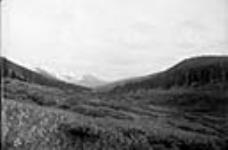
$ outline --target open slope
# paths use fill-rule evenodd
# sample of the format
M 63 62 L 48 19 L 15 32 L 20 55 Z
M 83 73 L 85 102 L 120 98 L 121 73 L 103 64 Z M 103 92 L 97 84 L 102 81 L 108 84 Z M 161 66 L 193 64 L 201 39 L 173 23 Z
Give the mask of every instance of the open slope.
M 36 70 L 35 71 L 40 74 L 48 78 L 55 79 L 57 80 L 59 78 L 57 77 L 53 74 L 49 72 L 48 71 L 38 67 L 34 69 Z
M 125 80 L 118 82 L 113 83 L 99 88 L 98 91 L 104 91 L 108 89 L 108 91 L 120 93 L 125 92 L 131 91 L 135 91 L 141 89 L 154 89 L 158 88 L 163 89 L 169 89 L 178 87 L 185 88 L 208 87 L 217 85 L 220 88 L 227 88 L 228 82 L 228 56 L 203 56 L 199 57 L 196 57 L 185 60 L 170 68 L 165 71 L 150 75 L 143 77 L 139 77 L 135 79 Z
M 57 149 L 61 150 L 86 149 L 90 150 L 103 149 L 111 149 L 115 150 L 128 149 L 142 149 L 147 150 L 151 149 L 158 150 L 180 150 L 184 149 L 193 150 L 223 150 L 227 149 L 228 131 L 228 115 L 225 103 L 228 99 L 228 95 L 224 93 L 215 100 L 212 94 L 208 93 L 200 93 L 193 91 L 153 91 L 151 99 L 142 98 L 135 96 L 126 96 L 115 98 L 103 96 L 99 97 L 81 94 L 73 92 L 73 93 L 57 88 L 28 83 L 18 80 L 8 78 L 4 80 L 4 97 L 2 102 L 3 122 L 3 148 L 7 150 L 21 149 L 26 150 L 32 150 Z M 209 97 L 214 104 L 221 102 L 224 109 L 214 110 L 211 108 L 205 112 L 200 110 L 203 106 L 198 110 L 180 109 L 183 107 L 178 107 L 175 101 L 183 101 L 189 105 L 193 105 L 192 96 L 196 99 L 203 99 L 207 102 Z M 170 107 L 166 105 L 166 100 L 172 98 L 172 102 L 175 107 Z M 164 105 L 156 105 L 156 101 L 165 101 Z
M 153 110 L 127 107 L 130 109 L 127 110 L 116 107 L 107 107 L 111 104 L 94 106 L 89 104 L 79 105 L 80 106 L 87 106 L 86 113 L 77 110 L 71 111 L 58 109 L 51 107 L 39 106 L 35 104 L 28 103 L 24 103 L 9 99 L 4 99 L 2 112 L 3 120 L 3 137 L 2 135 L 3 147 L 6 150 L 51 150 L 49 149 L 62 150 L 84 149 L 91 150 L 101 149 L 112 150 L 137 149 L 144 150 L 181 150 L 185 149 L 190 150 L 223 150 L 227 149 L 227 128 L 227 121 L 222 117 L 216 117 L 212 115 L 185 114 L 162 108 L 156 108 Z M 101 107 L 112 110 L 113 115 L 115 111 L 120 116 L 122 116 L 121 111 L 127 115 L 131 116 L 131 119 L 123 117 L 116 118 L 109 114 L 101 112 Z M 92 111 L 89 107 L 93 107 Z M 94 114 L 100 114 L 98 116 Z
M 3 85 L 2 115 L 3 133 L 2 139 L 3 149 L 8 150 L 49 150 L 53 149 L 58 150 L 68 150 L 79 149 L 96 150 L 100 149 L 113 150 L 126 150 L 130 149 L 141 150 L 224 150 L 228 149 L 228 92 L 226 86 L 227 80 L 226 76 L 226 57 L 217 59 L 207 57 L 208 61 L 200 61 L 203 64 L 198 64 L 199 58 L 187 60 L 166 71 L 174 77 L 180 75 L 181 70 L 189 71 L 192 77 L 195 73 L 201 81 L 201 75 L 196 72 L 215 66 L 215 71 L 223 74 L 212 73 L 207 82 L 191 80 L 191 85 L 187 78 L 182 80 L 184 84 L 179 84 L 171 79 L 163 78 L 168 82 L 174 83 L 175 86 L 155 88 L 143 86 L 147 80 L 155 78 L 164 72 L 143 78 L 137 79 L 137 87 L 129 87 L 120 91 L 100 93 L 80 92 L 73 91 L 51 84 L 41 84 L 42 82 L 28 78 L 26 74 L 22 73 L 17 74 L 22 71 L 16 67 L 8 67 L 10 71 L 4 76 Z M 24 75 L 27 80 L 17 76 Z M 15 77 L 12 71 L 17 73 Z M 220 63 L 220 67 L 216 70 Z M 195 72 L 191 72 L 197 68 Z
M 76 77 L 64 76 L 66 77 L 64 77 L 67 82 L 73 83 L 77 85 L 79 85 L 90 88 L 94 88 L 108 84 L 106 83 L 108 82 L 99 79 L 92 75 L 87 74 L 89 75 L 84 75 L 80 78 L 82 79 L 76 79 Z
M 40 74 L 36 72 L 30 70 L 26 68 L 14 63 L 7 59 L 3 57 L 0 57 L 1 72 L 3 76 L 4 77 L 8 77 L 13 78 L 24 81 L 30 83 L 34 83 L 48 86 L 61 88 L 65 89 L 70 89 L 78 91 L 87 91 L 90 89 L 81 86 L 77 86 L 73 84 L 67 83 L 63 81 L 53 78 L 47 77 L 46 75 Z

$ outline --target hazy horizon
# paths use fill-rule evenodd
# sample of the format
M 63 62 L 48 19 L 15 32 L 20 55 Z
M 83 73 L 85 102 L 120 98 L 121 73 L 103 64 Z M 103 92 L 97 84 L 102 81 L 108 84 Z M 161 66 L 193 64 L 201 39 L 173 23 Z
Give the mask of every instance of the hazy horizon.
M 167 68 L 186 58 L 201 55 L 228 55 L 228 1 L 224 0 L 172 0 L 168 1 L 162 0 L 112 0 L 99 0 L 95 1 L 89 0 L 41 0 L 37 1 L 33 0 L 13 0 L 9 1 L 3 0 L 1 4 L 2 6 L 2 55 L 18 63 L 26 66 L 30 68 L 40 67 L 54 73 L 64 74 L 79 77 L 83 75 L 90 74 L 94 75 L 99 78 L 109 81 L 144 75 L 157 72 Z

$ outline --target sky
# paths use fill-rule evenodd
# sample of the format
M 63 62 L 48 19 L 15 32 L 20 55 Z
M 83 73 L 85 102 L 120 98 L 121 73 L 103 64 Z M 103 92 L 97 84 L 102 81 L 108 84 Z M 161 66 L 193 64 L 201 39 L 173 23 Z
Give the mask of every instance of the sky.
M 31 68 L 39 67 L 48 70 L 53 73 L 63 75 L 67 75 L 79 78 L 85 74 L 91 74 L 108 81 L 144 75 L 161 71 L 177 63 L 185 58 L 201 55 L 228 55 L 228 0 L 3 0 L 1 5 L 2 43 L 2 55 L 18 63 Z

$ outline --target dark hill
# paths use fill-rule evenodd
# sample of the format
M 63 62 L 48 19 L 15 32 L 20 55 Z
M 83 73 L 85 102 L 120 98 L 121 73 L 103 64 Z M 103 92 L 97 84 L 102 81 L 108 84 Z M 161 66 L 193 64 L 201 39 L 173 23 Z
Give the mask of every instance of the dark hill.
M 35 68 L 35 71 L 40 74 L 48 78 L 55 79 L 59 79 L 53 74 L 52 74 L 45 70 L 40 68 Z
M 46 76 L 30 70 L 15 63 L 3 57 L 0 57 L 1 71 L 3 78 L 6 77 L 14 79 L 16 79 L 30 83 L 34 83 L 36 84 L 48 86 L 52 87 L 56 87 L 62 89 L 71 89 L 77 91 L 89 91 L 89 89 L 84 87 L 75 85 L 73 84 L 67 83 L 63 81 L 53 78 L 48 77 Z
M 184 88 L 213 88 L 217 87 L 222 88 L 226 88 L 228 84 L 228 56 L 202 56 L 200 57 L 190 58 L 183 61 L 174 66 L 167 70 L 162 72 L 134 79 L 128 80 L 121 82 L 117 82 L 107 86 L 111 92 L 121 92 L 134 91 L 140 89 L 153 89 L 157 88 L 162 89 L 167 89 L 179 87 Z M 106 87 L 101 87 L 104 89 Z

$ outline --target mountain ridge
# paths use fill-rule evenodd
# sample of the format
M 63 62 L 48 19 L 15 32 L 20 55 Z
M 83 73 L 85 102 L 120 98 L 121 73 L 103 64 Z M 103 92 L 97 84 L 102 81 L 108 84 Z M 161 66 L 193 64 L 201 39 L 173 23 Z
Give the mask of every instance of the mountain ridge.
M 31 83 L 35 83 L 37 84 L 49 86 L 53 87 L 57 87 L 63 89 L 63 88 L 70 89 L 78 91 L 90 91 L 90 89 L 85 87 L 79 86 L 54 78 L 48 77 L 47 75 L 41 74 L 35 71 L 33 71 L 17 64 L 11 61 L 4 57 L 0 57 L 0 61 L 1 69 L 0 67 L 1 74 L 3 78 L 6 77 L 12 78 L 24 81 Z
M 35 69 L 36 72 L 44 76 L 49 78 L 58 79 L 58 77 L 44 69 L 37 67 Z
M 121 92 L 140 89 L 152 89 L 156 88 L 169 89 L 175 87 L 187 87 L 185 88 L 194 87 L 198 87 L 210 84 L 220 83 L 223 84 L 223 83 L 227 84 L 228 80 L 228 56 L 197 56 L 199 57 L 194 57 L 186 59 L 180 62 L 164 71 L 149 75 L 130 79 L 112 83 L 103 87 L 98 88 L 97 91 L 114 92 Z
M 71 83 L 75 83 L 74 84 L 83 86 L 85 87 L 94 88 L 105 85 L 109 82 L 107 82 L 103 80 L 101 80 L 94 76 L 90 74 L 85 74 L 87 75 L 84 75 L 80 78 L 82 79 L 76 79 L 73 77 L 67 77 L 69 78 L 65 80 Z

